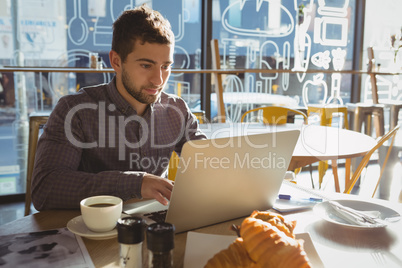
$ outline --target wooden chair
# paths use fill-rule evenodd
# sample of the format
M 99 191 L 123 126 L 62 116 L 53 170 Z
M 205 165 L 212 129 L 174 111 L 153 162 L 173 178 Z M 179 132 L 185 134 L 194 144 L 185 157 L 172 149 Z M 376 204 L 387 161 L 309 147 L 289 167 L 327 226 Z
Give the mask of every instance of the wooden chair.
M 217 97 L 218 118 L 218 122 L 221 123 L 225 123 L 226 121 L 226 115 L 223 97 L 223 88 L 222 75 L 219 73 L 214 72 L 213 75 L 215 83 L 215 89 Z M 219 47 L 219 43 L 217 39 L 212 39 L 211 41 L 212 65 L 213 69 L 217 70 L 221 69 L 220 60 Z
M 382 165 L 379 177 L 376 184 L 373 192 L 372 197 L 374 197 L 380 182 L 391 151 L 393 146 L 396 134 L 399 129 L 399 125 L 394 128 L 378 140 L 377 144 L 365 155 L 354 173 L 352 177 L 349 181 L 345 182 L 345 189 L 344 193 L 350 194 L 356 182 L 360 176 L 363 170 L 367 165 L 373 153 L 387 141 L 391 138 L 392 138 L 387 154 Z
M 251 119 L 256 119 L 261 118 L 264 124 L 277 125 L 285 124 L 292 120 L 295 115 L 302 115 L 305 124 L 308 124 L 308 119 L 306 114 L 298 110 L 293 109 L 279 106 L 267 106 L 263 107 L 259 107 L 248 111 L 243 114 L 241 118 L 241 122 L 245 121 L 247 115 L 254 113 L 258 114 Z M 262 114 L 260 115 L 260 111 Z
M 25 211 L 24 215 L 26 216 L 30 214 L 31 200 L 31 179 L 33 172 L 35 157 L 39 135 L 39 131 L 46 123 L 49 117 L 49 113 L 33 113 L 29 115 L 29 130 L 28 153 L 27 171 L 26 184 L 25 207 Z

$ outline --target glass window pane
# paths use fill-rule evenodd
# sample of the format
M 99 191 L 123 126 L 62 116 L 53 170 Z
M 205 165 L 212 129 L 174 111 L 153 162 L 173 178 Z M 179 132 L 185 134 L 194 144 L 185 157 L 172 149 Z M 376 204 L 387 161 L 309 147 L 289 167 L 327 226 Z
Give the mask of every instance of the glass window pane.
M 400 47 L 402 44 L 401 36 L 402 26 L 402 17 L 399 15 L 402 8 L 402 2 L 388 0 L 382 1 L 380 5 L 378 1 L 368 0 L 366 4 L 365 26 L 363 46 L 364 50 L 363 57 L 364 68 L 367 68 L 368 59 L 367 48 L 371 46 L 374 51 L 374 66 L 376 71 L 385 72 L 400 72 L 402 67 L 402 55 Z M 402 100 L 402 84 L 400 75 L 385 75 L 377 74 L 377 78 L 378 96 L 379 100 Z M 362 101 L 372 101 L 370 77 L 364 74 L 362 82 L 361 97 Z
M 261 73 L 243 73 L 223 76 L 225 92 L 231 94 L 226 107 L 232 121 L 238 121 L 242 112 L 258 105 L 271 105 L 304 106 L 310 103 L 350 102 L 352 75 L 320 72 L 330 70 L 351 70 L 354 50 L 356 0 L 272 0 L 268 1 L 212 0 L 212 37 L 219 40 L 221 67 L 227 69 L 249 69 L 300 70 L 299 74 L 288 74 L 283 72 Z M 171 23 L 176 39 L 174 69 L 202 69 L 201 56 L 207 51 L 201 51 L 202 0 L 166 1 L 162 0 L 113 1 L 109 0 L 18 0 L 14 1 L 0 0 L 0 66 L 24 66 L 78 68 L 89 68 L 91 53 L 98 53 L 104 69 L 110 68 L 108 55 L 112 36 L 112 24 L 122 11 L 145 3 L 162 13 Z M 0 146 L 12 149 L 12 154 L 0 155 L 0 195 L 24 192 L 27 142 L 27 115 L 34 111 L 51 110 L 61 96 L 72 93 L 82 87 L 111 81 L 113 74 L 111 70 L 107 72 L 82 73 L 78 72 L 46 72 L 0 73 Z M 397 13 L 401 9 L 398 1 L 386 0 L 380 5 L 373 0 L 367 2 L 366 12 L 364 50 L 369 45 L 380 47 L 377 60 L 383 70 L 392 66 L 392 50 L 388 50 L 390 34 L 400 32 L 401 20 Z M 193 110 L 201 109 L 200 100 L 202 75 L 174 72 L 171 76 L 165 91 L 182 96 Z M 401 82 L 392 76 L 384 76 L 382 81 L 387 90 L 381 97 L 399 99 Z M 369 86 L 366 76 L 362 76 L 362 100 L 370 99 Z M 212 118 L 217 115 L 216 96 L 213 87 L 211 109 Z M 364 52 L 363 67 L 365 67 L 367 56 Z M 315 70 L 317 73 L 305 73 L 304 70 Z
M 152 0 L 123 1 L 103 0 L 43 0 L 39 1 L 23 0 L 0 0 L 0 66 L 7 66 L 79 68 L 83 70 L 90 68 L 91 55 L 95 53 L 100 57 L 102 69 L 110 68 L 109 58 L 112 36 L 112 24 L 123 11 L 145 3 L 169 19 L 175 34 L 176 45 L 175 49 L 174 68 L 181 69 L 201 69 L 201 1 L 186 0 L 180 1 Z M 101 83 L 107 83 L 114 77 L 111 69 L 104 72 L 96 71 L 92 72 L 39 72 L 1 73 L 0 102 L 0 147 L 8 149 L 0 154 L 0 195 L 25 192 L 28 126 L 28 114 L 35 111 L 51 111 L 61 96 L 75 92 L 80 88 Z M 201 74 L 188 74 L 173 72 L 166 88 L 166 92 L 180 95 L 187 101 L 190 107 L 200 108 Z
M 351 76 L 347 75 L 320 73 L 319 70 L 352 70 L 355 1 L 292 1 L 288 0 L 254 1 L 213 0 L 213 38 L 218 39 L 220 51 L 222 68 L 237 69 L 297 70 L 302 72 L 297 74 L 277 73 L 246 73 L 238 76 L 228 75 L 224 76 L 224 90 L 233 105 L 243 112 L 258 105 L 284 105 L 292 107 L 305 106 L 311 103 L 345 103 L 350 101 L 351 81 Z M 227 115 L 232 121 L 238 121 L 240 117 L 237 111 Z M 216 115 L 216 108 L 215 97 L 211 96 L 212 116 Z M 245 100 L 243 94 L 235 94 L 239 91 L 247 92 L 250 97 L 250 101 Z M 317 73 L 302 73 L 306 70 L 317 70 Z M 251 96 L 263 93 L 265 95 L 255 98 Z M 257 104 L 253 99 L 257 99 L 261 101 Z

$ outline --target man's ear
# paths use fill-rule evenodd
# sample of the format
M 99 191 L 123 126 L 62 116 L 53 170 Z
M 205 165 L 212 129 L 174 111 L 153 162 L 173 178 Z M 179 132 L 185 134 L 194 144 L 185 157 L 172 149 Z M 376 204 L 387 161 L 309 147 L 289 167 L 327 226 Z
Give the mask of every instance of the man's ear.
M 110 50 L 109 55 L 109 59 L 112 67 L 118 74 L 121 70 L 121 59 L 117 52 L 113 51 L 115 50 Z

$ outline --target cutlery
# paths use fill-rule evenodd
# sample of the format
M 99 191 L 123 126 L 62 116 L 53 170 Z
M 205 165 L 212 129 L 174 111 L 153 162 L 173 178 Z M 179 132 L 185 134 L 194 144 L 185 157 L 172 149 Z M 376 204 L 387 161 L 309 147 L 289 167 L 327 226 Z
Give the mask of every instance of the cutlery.
M 370 226 L 384 227 L 387 226 L 387 222 L 377 217 L 374 217 L 364 212 L 353 209 L 349 207 L 344 206 L 335 201 L 328 201 L 329 204 L 338 212 L 339 216 L 340 216 L 349 222 L 354 224 Z

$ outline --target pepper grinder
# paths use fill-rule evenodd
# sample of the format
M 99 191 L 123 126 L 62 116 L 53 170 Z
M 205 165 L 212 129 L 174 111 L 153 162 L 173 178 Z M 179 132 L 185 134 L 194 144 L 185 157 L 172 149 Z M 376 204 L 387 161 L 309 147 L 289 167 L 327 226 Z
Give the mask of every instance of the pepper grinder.
M 148 262 L 149 268 L 169 268 L 173 267 L 173 260 L 174 238 L 174 234 L 175 228 L 173 224 L 167 223 L 154 223 L 149 225 L 146 233 L 147 237 L 148 258 Z
M 145 222 L 142 218 L 136 217 L 126 217 L 118 220 L 117 225 L 118 237 L 118 241 L 120 244 L 120 267 L 133 268 L 142 268 L 142 246 L 144 238 L 144 230 Z

